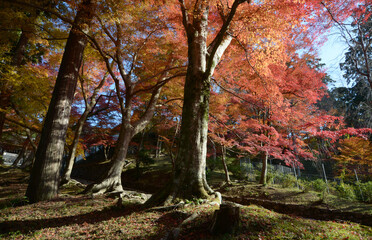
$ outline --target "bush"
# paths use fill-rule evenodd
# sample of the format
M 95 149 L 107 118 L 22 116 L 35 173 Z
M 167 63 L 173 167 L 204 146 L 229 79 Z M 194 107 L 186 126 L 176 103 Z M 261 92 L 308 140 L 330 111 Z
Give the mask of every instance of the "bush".
M 317 179 L 311 182 L 311 187 L 313 190 L 318 192 L 322 192 L 327 188 L 327 184 L 321 179 Z
M 283 188 L 287 188 L 296 187 L 297 185 L 297 181 L 295 176 L 291 174 L 279 174 L 276 179 L 277 179 L 279 183 Z
M 356 199 L 354 188 L 354 186 L 340 182 L 342 183 L 336 186 L 336 191 L 337 195 L 343 198 L 347 199 L 352 200 Z
M 300 188 L 305 192 L 310 192 L 308 191 L 312 190 L 312 186 L 311 182 L 303 179 L 300 179 L 298 180 Z
M 241 168 L 239 164 L 232 164 L 228 166 L 229 171 L 233 174 L 234 177 L 241 180 L 245 178 L 247 175 L 247 174 L 244 169 Z
M 363 183 L 359 183 L 359 184 L 355 186 L 354 191 L 356 196 L 358 200 L 363 201 L 368 203 L 372 203 L 372 181 L 368 181 L 370 182 Z M 362 196 L 360 192 L 361 191 L 362 191 L 363 197 L 362 199 Z
M 220 157 L 215 158 L 211 157 L 208 157 L 206 161 L 207 161 L 207 167 L 211 170 L 209 171 L 214 171 L 216 169 L 220 169 L 221 161 Z
M 233 162 L 232 163 L 228 165 L 228 167 L 229 171 L 233 174 L 235 178 L 242 180 L 243 179 L 248 179 L 249 169 L 253 169 L 252 164 L 246 163 L 242 163 L 240 166 L 240 161 L 241 160 L 237 159 L 232 161 L 230 157 L 225 160 L 228 162 Z
M 138 154 L 138 156 L 140 163 L 143 163 L 141 164 L 148 166 L 146 165 L 154 164 L 155 162 L 155 160 L 151 157 L 150 152 L 142 149 Z

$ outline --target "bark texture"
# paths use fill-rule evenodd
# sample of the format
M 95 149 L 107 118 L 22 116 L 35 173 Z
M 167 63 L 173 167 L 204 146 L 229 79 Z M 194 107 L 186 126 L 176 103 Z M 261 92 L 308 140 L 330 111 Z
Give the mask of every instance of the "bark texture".
M 213 217 L 211 229 L 211 233 L 215 235 L 224 234 L 231 234 L 235 232 L 239 227 L 241 221 L 240 218 L 240 207 L 236 205 L 223 203 L 225 204 L 220 204 L 220 209 L 215 211 Z
M 231 183 L 229 175 L 229 173 L 226 162 L 226 147 L 222 145 L 221 146 L 221 150 L 222 154 L 221 159 L 223 166 L 225 174 L 225 180 L 227 184 L 230 184 Z
M 259 183 L 265 185 L 267 184 L 267 168 L 268 158 L 268 154 L 269 153 L 265 152 L 262 157 L 262 166 L 260 179 Z
M 100 179 L 97 184 L 94 184 L 88 187 L 87 190 L 92 192 L 95 195 L 102 194 L 108 192 L 123 192 L 121 180 L 121 175 L 125 162 L 127 152 L 129 144 L 133 136 L 133 131 L 122 126 L 117 144 L 114 155 L 110 163 L 109 169 Z
M 44 124 L 38 148 L 36 152 L 34 165 L 32 169 L 29 183 L 26 194 L 30 202 L 36 202 L 44 200 L 49 200 L 57 195 L 60 174 L 59 174 L 69 119 L 72 102 L 76 87 L 78 76 L 79 67 L 80 68 L 85 47 L 87 43 L 87 39 L 85 35 L 82 31 L 86 31 L 93 17 L 93 13 L 95 9 L 95 5 L 94 0 L 84 0 L 81 4 L 79 9 L 75 18 L 74 24 L 70 32 L 66 45 L 53 93 Z
M 231 42 L 232 38 L 227 32 L 230 24 L 234 16 L 239 5 L 245 1 L 235 0 L 221 28 L 213 41 L 207 46 L 209 5 L 209 1 L 196 1 L 192 14 L 186 8 L 184 1 L 179 0 L 183 18 L 183 24 L 186 31 L 188 44 L 188 65 L 184 89 L 184 103 L 182 113 L 182 118 L 180 136 L 179 152 L 176 159 L 172 182 L 162 191 L 152 196 L 147 203 L 149 205 L 159 205 L 170 204 L 180 199 L 207 198 L 214 192 L 207 184 L 205 170 L 206 164 L 207 142 L 209 113 L 210 81 L 216 66 L 219 62 L 224 52 Z
M 126 157 L 128 149 L 129 144 L 133 137 L 135 135 L 143 130 L 150 121 L 154 113 L 157 101 L 160 95 L 161 89 L 160 85 L 153 90 L 151 98 L 148 104 L 145 112 L 139 120 L 134 123 L 131 123 L 131 119 L 132 103 L 131 101 L 133 96 L 131 91 L 129 89 L 127 96 L 124 107 L 123 101 L 120 101 L 122 105 L 122 118 L 121 129 L 119 135 L 118 141 L 116 145 L 114 155 L 110 163 L 109 170 L 102 176 L 98 182 L 87 187 L 86 192 L 90 192 L 96 195 L 111 192 L 123 192 L 121 181 L 121 174 L 124 166 L 126 162 Z M 117 92 L 118 96 L 120 96 L 120 92 Z
M 82 91 L 84 96 L 85 104 L 85 109 L 83 113 L 80 117 L 76 125 L 76 129 L 75 129 L 73 141 L 70 147 L 69 157 L 67 161 L 67 164 L 62 174 L 61 181 L 61 185 L 68 183 L 71 179 L 71 175 L 73 167 L 75 160 L 77 149 L 80 137 L 83 130 L 84 123 L 85 123 L 88 117 L 88 116 L 92 111 L 97 101 L 97 98 L 98 92 L 102 87 L 105 83 L 107 77 L 107 73 L 105 75 L 101 81 L 98 85 L 94 90 L 92 95 L 88 101 L 84 90 Z M 84 85 L 82 81 L 80 81 L 81 85 L 81 88 L 84 89 Z

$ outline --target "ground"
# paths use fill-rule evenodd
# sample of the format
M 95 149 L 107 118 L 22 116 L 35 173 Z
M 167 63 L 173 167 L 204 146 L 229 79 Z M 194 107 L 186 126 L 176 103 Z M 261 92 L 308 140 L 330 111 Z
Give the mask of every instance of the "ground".
M 238 231 L 232 235 L 212 236 L 209 231 L 213 213 L 219 206 L 202 204 L 196 199 L 180 209 L 168 209 L 164 211 L 144 209 L 140 204 L 133 202 L 125 202 L 119 205 L 117 199 L 104 196 L 93 198 L 89 196 L 75 194 L 83 189 L 80 185 L 72 184 L 62 189 L 58 198 L 52 201 L 29 204 L 23 196 L 27 185 L 27 172 L 2 166 L 0 170 L 0 239 L 161 239 L 195 211 L 198 215 L 195 220 L 182 226 L 179 239 L 335 239 L 372 239 L 372 227 L 348 221 L 339 220 L 335 221 L 322 221 L 274 212 L 252 203 L 241 208 L 241 225 Z M 232 198 L 244 195 L 249 199 L 257 195 L 260 199 L 277 202 L 281 199 L 286 204 L 295 203 L 302 199 L 301 205 L 307 205 L 305 200 L 309 198 L 309 202 L 314 202 L 315 198 L 311 198 L 308 192 L 302 196 L 294 190 L 277 189 L 273 187 L 261 187 L 257 185 L 248 185 L 241 183 L 235 183 L 234 185 L 220 188 L 223 194 Z M 368 214 L 372 210 L 366 205 L 353 210 L 360 213 Z

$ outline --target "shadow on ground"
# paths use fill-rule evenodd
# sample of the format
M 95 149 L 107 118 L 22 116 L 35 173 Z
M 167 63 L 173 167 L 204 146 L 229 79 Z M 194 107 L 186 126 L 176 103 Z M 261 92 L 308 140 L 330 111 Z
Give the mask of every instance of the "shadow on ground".
M 72 225 L 77 224 L 81 224 L 85 223 L 92 224 L 120 217 L 129 215 L 142 209 L 141 205 L 129 205 L 119 209 L 115 206 L 101 210 L 102 211 L 95 211 L 83 214 L 71 216 L 62 217 L 46 219 L 21 220 L 11 221 L 5 221 L 0 223 L 0 234 L 6 234 L 12 232 L 17 232 L 26 233 L 46 228 L 53 228 Z

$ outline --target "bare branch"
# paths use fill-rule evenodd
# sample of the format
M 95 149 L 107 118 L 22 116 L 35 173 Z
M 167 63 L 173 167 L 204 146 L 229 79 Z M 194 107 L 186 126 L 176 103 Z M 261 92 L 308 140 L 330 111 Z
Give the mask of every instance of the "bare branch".
M 31 126 L 29 126 L 26 124 L 22 122 L 20 122 L 11 118 L 7 117 L 5 117 L 5 121 L 6 120 L 12 123 L 25 128 L 33 131 L 39 133 L 41 133 L 41 130 L 38 129 Z

